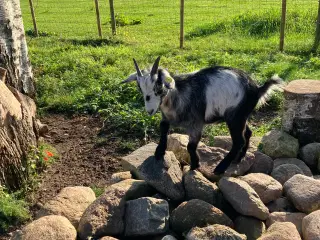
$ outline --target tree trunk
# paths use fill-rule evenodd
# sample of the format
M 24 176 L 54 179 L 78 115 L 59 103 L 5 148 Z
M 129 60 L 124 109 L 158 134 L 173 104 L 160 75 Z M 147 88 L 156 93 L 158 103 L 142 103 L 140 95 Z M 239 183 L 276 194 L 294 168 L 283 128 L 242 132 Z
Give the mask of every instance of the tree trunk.
M 19 0 L 5 0 L 0 2 L 0 185 L 4 185 L 10 189 L 18 189 L 27 177 L 27 156 L 31 146 L 37 144 L 38 132 L 36 122 L 36 106 L 31 97 L 35 97 L 35 91 L 33 77 L 27 52 L 27 48 L 21 14 Z

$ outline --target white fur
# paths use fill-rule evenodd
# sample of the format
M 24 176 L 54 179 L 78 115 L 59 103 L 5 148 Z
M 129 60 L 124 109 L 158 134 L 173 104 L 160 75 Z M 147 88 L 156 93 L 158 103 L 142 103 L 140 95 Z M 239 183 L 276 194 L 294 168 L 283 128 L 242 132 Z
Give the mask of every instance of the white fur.
M 206 102 L 207 104 L 205 114 L 205 120 L 209 120 L 213 117 L 223 117 L 227 109 L 237 106 L 243 98 L 244 94 L 244 90 L 238 78 L 237 74 L 232 71 L 228 70 L 221 70 L 220 73 L 211 78 L 209 75 L 210 80 L 210 84 L 206 90 Z M 218 112 L 219 116 L 216 116 Z
M 262 105 L 266 104 L 266 103 L 270 98 L 274 91 L 278 91 L 282 92 L 285 86 L 285 85 L 282 78 L 279 77 L 278 74 L 276 74 L 272 76 L 271 79 L 274 80 L 278 81 L 281 84 L 271 86 L 267 92 L 267 93 L 262 96 L 259 100 L 257 106 L 257 108 L 261 107 Z

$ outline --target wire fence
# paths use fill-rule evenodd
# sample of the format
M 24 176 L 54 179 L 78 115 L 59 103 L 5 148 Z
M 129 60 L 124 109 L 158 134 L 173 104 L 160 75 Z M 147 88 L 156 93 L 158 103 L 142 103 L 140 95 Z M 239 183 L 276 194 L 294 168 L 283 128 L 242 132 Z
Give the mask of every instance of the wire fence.
M 184 37 L 189 38 L 203 36 L 210 34 L 232 34 L 236 31 L 249 35 L 260 35 L 267 38 L 269 34 L 280 34 L 282 0 L 184 0 Z M 154 41 L 158 39 L 165 42 L 175 36 L 178 44 L 180 24 L 180 5 L 182 0 L 165 0 L 161 1 L 139 0 L 114 0 L 114 8 L 117 31 L 118 36 L 139 42 Z M 98 38 L 98 30 L 95 4 L 95 0 L 32 0 L 37 24 L 40 34 L 54 34 L 64 38 Z M 287 15 L 286 34 L 293 34 L 313 38 L 316 30 L 319 0 L 287 0 Z M 109 1 L 99 1 L 99 5 L 103 38 L 112 36 Z M 29 4 L 29 0 L 21 0 L 25 29 L 31 31 L 33 27 Z

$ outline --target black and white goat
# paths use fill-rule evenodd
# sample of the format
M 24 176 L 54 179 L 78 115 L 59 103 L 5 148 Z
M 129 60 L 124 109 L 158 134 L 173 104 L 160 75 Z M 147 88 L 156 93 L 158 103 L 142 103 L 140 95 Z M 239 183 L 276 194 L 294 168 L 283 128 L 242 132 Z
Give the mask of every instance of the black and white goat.
M 252 133 L 247 124 L 247 120 L 250 114 L 254 109 L 259 101 L 264 101 L 269 90 L 274 86 L 281 83 L 281 79 L 276 76 L 273 77 L 260 87 L 251 79 L 249 75 L 242 71 L 234 68 L 217 66 L 213 67 L 209 67 L 192 73 L 180 75 L 172 75 L 164 69 L 158 68 L 160 57 L 158 57 L 150 71 L 140 70 L 136 61 L 133 58 L 136 72 L 132 74 L 122 83 L 127 83 L 135 80 L 144 97 L 145 107 L 149 115 L 154 115 L 160 107 L 162 115 L 162 120 L 160 124 L 161 136 L 159 144 L 156 149 L 155 155 L 156 159 L 160 159 L 164 156 L 167 145 L 167 137 L 170 125 L 182 127 L 186 129 L 189 136 L 189 142 L 187 147 L 191 160 L 191 169 L 193 170 L 199 167 L 199 157 L 196 150 L 201 137 L 204 125 L 222 121 L 225 121 L 229 129 L 233 143 L 232 149 L 214 170 L 214 174 L 220 174 L 224 172 L 232 162 L 240 162 L 246 153 Z

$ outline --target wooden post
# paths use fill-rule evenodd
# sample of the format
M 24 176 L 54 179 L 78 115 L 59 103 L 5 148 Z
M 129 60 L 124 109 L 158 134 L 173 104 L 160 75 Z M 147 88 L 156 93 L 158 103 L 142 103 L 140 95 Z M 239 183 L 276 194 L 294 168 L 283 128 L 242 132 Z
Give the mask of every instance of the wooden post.
M 98 33 L 100 38 L 102 38 L 102 32 L 101 28 L 100 13 L 99 6 L 99 2 L 100 1 L 96 0 L 95 1 L 96 15 L 97 19 Z
M 284 49 L 284 44 L 285 32 L 286 16 L 286 9 L 287 3 L 286 5 L 286 0 L 282 0 L 282 14 L 281 18 L 280 35 L 280 48 L 279 46 L 280 51 L 283 51 Z
M 29 3 L 32 17 L 34 29 L 35 36 L 39 37 L 38 36 L 38 32 L 36 20 L 35 15 L 33 4 L 32 0 L 29 0 Z
M 114 11 L 114 7 L 113 0 L 109 0 L 110 10 L 111 24 L 112 30 L 112 34 L 115 35 L 116 35 L 116 23 Z
M 320 2 L 319 0 L 318 12 L 317 23 L 316 21 L 317 26 L 316 27 L 315 40 L 312 50 L 314 52 L 316 52 L 320 42 Z
M 181 0 L 180 3 L 180 48 L 182 49 L 184 46 L 184 0 Z

